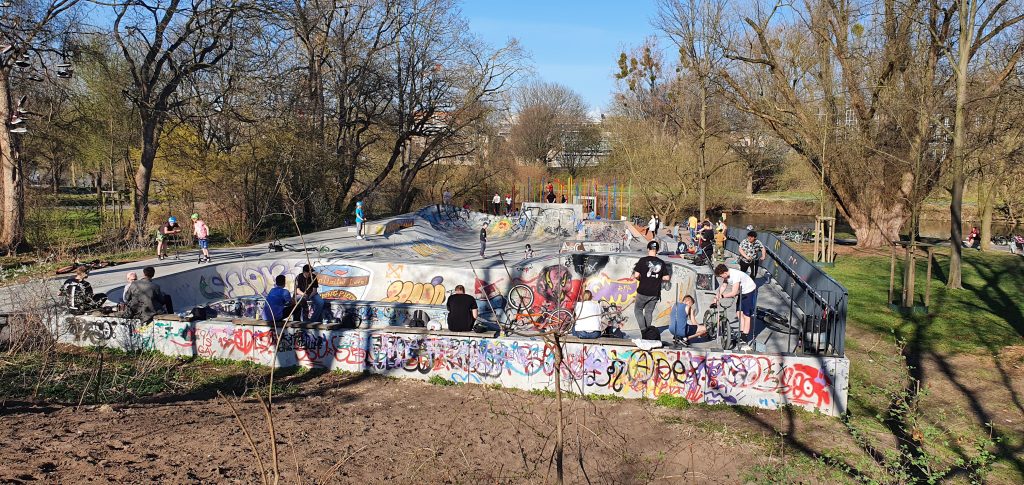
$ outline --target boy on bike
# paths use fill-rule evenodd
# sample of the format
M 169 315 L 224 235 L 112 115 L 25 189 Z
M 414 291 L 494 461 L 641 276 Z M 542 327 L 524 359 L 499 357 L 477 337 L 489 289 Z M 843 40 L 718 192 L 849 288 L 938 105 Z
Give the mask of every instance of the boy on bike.
M 727 298 L 739 297 L 739 303 L 737 307 L 737 318 L 739 319 L 742 333 L 740 339 L 742 343 L 740 351 L 748 351 L 752 350 L 751 320 L 755 312 L 757 286 L 753 279 L 745 273 L 739 270 L 729 268 L 724 264 L 718 264 L 713 273 L 722 280 L 721 284 L 712 303 L 717 305 L 720 299 Z
M 165 252 L 169 238 L 178 234 L 181 232 L 181 227 L 178 225 L 175 217 L 172 216 L 168 218 L 167 223 L 159 228 L 156 238 L 157 240 L 157 255 L 159 260 L 162 260 L 166 258 Z

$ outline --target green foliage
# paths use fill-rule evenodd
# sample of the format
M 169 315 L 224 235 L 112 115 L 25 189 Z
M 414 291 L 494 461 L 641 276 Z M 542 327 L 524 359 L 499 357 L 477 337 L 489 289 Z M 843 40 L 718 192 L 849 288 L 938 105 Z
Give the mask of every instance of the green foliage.
M 693 405 L 684 397 L 680 397 L 663 394 L 654 401 L 655 405 L 682 410 L 690 407 Z
M 428 383 L 433 385 L 446 387 L 451 386 L 457 386 L 459 383 L 447 379 L 439 375 L 431 375 L 427 381 Z

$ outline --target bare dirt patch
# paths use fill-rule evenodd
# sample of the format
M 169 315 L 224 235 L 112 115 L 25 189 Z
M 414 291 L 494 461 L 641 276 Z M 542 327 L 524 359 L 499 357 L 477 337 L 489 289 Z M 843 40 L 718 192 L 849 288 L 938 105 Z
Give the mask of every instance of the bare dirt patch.
M 421 382 L 374 377 L 303 374 L 307 382 L 276 399 L 274 406 L 283 483 L 313 483 L 324 479 L 332 483 L 531 483 L 554 477 L 549 458 L 554 441 L 555 399 L 546 396 L 477 386 L 442 387 Z M 228 406 L 219 399 L 176 401 L 141 404 L 92 406 L 77 411 L 72 407 L 7 406 L 0 417 L 0 482 L 32 481 L 94 483 L 125 482 L 202 483 L 219 482 L 259 483 L 258 464 Z M 671 409 L 639 401 L 568 400 L 566 483 L 678 483 L 682 482 L 737 483 L 756 475 L 758 467 L 777 468 L 783 463 L 776 432 L 759 424 L 785 420 L 779 412 L 703 408 Z M 257 401 L 245 399 L 235 404 L 269 466 L 269 442 Z M 800 478 L 805 482 L 819 482 L 812 470 Z M 833 418 L 811 417 L 814 421 L 837 422 Z M 330 469 L 340 461 L 345 461 L 335 472 Z

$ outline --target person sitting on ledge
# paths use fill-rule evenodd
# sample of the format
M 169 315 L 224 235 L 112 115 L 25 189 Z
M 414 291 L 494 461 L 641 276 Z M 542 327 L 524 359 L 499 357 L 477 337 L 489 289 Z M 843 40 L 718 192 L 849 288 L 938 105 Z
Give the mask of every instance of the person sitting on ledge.
M 290 294 L 285 287 L 286 279 L 285 275 L 278 275 L 275 279 L 275 287 L 269 291 L 266 297 L 266 304 L 263 309 L 262 316 L 264 320 L 272 322 L 282 322 L 288 316 L 288 312 L 292 299 Z
M 86 281 L 88 274 L 87 268 L 81 266 L 75 269 L 75 276 L 66 280 L 62 285 L 60 292 L 63 298 L 68 311 L 71 313 L 76 314 L 95 309 L 101 306 L 106 299 L 106 295 L 102 293 L 94 295 L 93 290 L 90 283 Z
M 143 269 L 143 278 L 132 283 L 124 293 L 123 298 L 126 308 L 126 315 L 140 320 L 145 323 L 151 322 L 154 317 L 162 312 L 167 311 L 165 307 L 165 297 L 158 285 L 152 282 L 155 272 L 154 267 L 148 266 Z
M 600 304 L 592 300 L 593 296 L 591 290 L 585 290 L 582 296 L 582 300 L 575 305 L 575 321 L 573 335 L 582 339 L 593 339 L 600 338 L 603 333 L 601 317 L 602 311 Z
M 463 285 L 456 285 L 454 292 L 447 300 L 448 318 L 448 330 L 455 332 L 465 332 L 473 329 L 473 325 L 478 316 L 478 311 L 475 298 L 465 293 L 465 289 Z

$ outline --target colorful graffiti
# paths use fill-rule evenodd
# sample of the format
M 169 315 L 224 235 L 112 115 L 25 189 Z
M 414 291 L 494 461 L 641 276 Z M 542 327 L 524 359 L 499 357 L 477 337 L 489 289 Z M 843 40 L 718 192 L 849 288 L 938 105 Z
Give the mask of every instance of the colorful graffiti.
M 390 283 L 386 291 L 386 295 L 380 302 L 424 304 L 438 305 L 443 304 L 446 296 L 445 288 L 442 284 L 443 280 L 442 276 L 437 276 L 427 283 L 416 283 L 412 281 L 405 281 L 397 280 Z
M 555 362 L 553 347 L 542 340 L 483 338 L 471 335 L 435 335 L 389 331 L 286 327 L 277 335 L 272 327 L 212 321 L 189 322 L 159 321 L 138 331 L 150 335 L 149 348 L 172 354 L 251 361 L 267 365 L 300 366 L 375 372 L 423 379 L 435 374 L 459 382 L 494 383 L 524 389 L 546 389 L 551 387 Z M 688 350 L 642 350 L 626 345 L 599 345 L 572 342 L 565 344 L 561 373 L 568 388 L 580 393 L 655 398 L 664 394 L 684 398 L 692 402 L 747 405 L 772 408 L 788 404 L 837 416 L 845 409 L 848 381 L 849 361 L 841 358 L 754 355 Z M 79 322 L 80 332 L 71 341 L 79 345 L 94 345 L 88 327 Z M 410 309 L 381 309 L 378 318 L 408 318 Z M 111 336 L 129 325 L 111 324 Z
M 258 266 L 220 265 L 216 267 L 218 274 L 211 276 L 207 280 L 207 275 L 201 275 L 199 284 L 201 295 L 208 300 L 257 295 L 264 295 L 274 287 L 274 281 L 277 275 L 283 274 L 291 278 L 300 273 L 304 260 L 281 260 L 280 261 L 262 262 Z
M 327 265 L 316 267 L 318 284 L 321 297 L 328 300 L 344 300 L 348 301 L 362 299 L 365 295 L 370 283 L 371 272 L 365 268 L 349 265 Z

